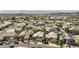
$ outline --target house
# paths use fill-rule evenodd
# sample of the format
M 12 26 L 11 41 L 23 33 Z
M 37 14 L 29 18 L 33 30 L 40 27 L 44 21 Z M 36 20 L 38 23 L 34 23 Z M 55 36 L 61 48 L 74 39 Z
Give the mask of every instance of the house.
M 50 32 L 55 31 L 53 32 L 57 32 L 56 27 L 54 26 L 50 27 L 45 27 L 46 31 Z
M 0 40 L 1 42 L 4 38 L 5 37 L 0 36 Z
M 44 32 L 39 31 L 32 36 L 37 39 L 36 40 L 36 41 L 41 42 L 44 38 Z
M 66 44 L 70 45 L 68 46 L 72 46 L 76 43 L 75 42 L 74 38 L 70 37 L 69 35 L 64 35 L 66 36 L 62 39 L 66 40 Z
M 14 29 L 12 28 L 10 29 L 9 29 L 4 32 L 0 33 L 0 37 L 10 37 L 8 38 L 13 37 L 14 38 L 16 34 Z
M 56 43 L 57 35 L 58 34 L 54 32 L 50 32 L 50 33 L 45 35 L 46 38 L 50 39 L 50 42 L 55 43 Z
M 45 22 L 43 21 L 39 21 L 35 24 L 38 26 L 42 26 L 45 25 Z
M 11 28 L 9 29 L 4 32 L 2 32 L 0 36 L 15 36 L 15 29 Z
M 14 29 L 12 28 L 10 29 L 9 29 L 5 31 L 4 30 L 1 34 L 0 32 L 0 41 L 4 43 L 5 44 L 9 44 L 11 41 L 13 44 L 14 39 L 16 34 Z
M 5 30 L 3 29 L 7 28 L 12 25 L 12 23 L 8 21 L 5 22 L 1 24 L 0 25 L 0 30 Z
M 79 46 L 79 35 L 74 35 L 73 38 L 74 36 L 75 44 L 78 44 Z
M 22 27 L 26 25 L 26 23 L 17 23 L 16 26 L 18 27 Z
M 30 32 L 26 32 L 24 38 L 25 40 L 29 40 L 30 36 L 32 33 Z

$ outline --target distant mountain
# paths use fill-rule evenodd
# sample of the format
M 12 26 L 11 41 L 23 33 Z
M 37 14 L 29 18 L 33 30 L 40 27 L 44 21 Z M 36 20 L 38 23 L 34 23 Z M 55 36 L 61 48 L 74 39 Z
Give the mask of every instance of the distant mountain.
M 10 13 L 14 14 L 18 13 L 31 14 L 46 14 L 59 13 L 79 13 L 79 10 L 0 10 L 1 15 L 2 14 L 6 14 L 4 13 L 8 14 L 12 14 Z

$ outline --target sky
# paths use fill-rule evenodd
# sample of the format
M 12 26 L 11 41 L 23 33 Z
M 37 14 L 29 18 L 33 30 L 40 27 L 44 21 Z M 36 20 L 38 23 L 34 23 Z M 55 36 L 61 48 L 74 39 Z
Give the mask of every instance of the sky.
M 79 4 L 79 0 L 0 0 L 0 10 L 79 10 L 79 6 L 78 8 Z

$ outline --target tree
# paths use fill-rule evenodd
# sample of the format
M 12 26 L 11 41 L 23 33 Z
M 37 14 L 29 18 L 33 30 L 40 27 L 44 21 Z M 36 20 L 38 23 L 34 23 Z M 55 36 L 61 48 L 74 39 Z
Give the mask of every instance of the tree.
M 45 37 L 45 31 L 44 34 L 44 38 L 42 42 L 45 44 L 48 44 L 49 43 L 49 39 Z
M 28 16 L 23 19 L 29 21 L 30 19 Z
M 69 27 L 68 27 L 64 29 L 66 30 L 65 31 L 68 33 L 70 32 L 69 29 Z
M 63 40 L 60 40 L 60 45 L 62 49 L 63 46 Z
M 33 18 L 34 20 L 38 20 L 40 18 L 38 16 L 34 16 Z
M 28 46 L 30 49 L 30 41 L 32 38 L 32 34 L 30 34 L 28 41 Z
M 58 32 L 57 33 L 57 45 L 61 44 L 60 43 L 60 36 Z
M 48 44 L 49 40 L 48 38 L 44 38 L 42 42 L 45 44 Z

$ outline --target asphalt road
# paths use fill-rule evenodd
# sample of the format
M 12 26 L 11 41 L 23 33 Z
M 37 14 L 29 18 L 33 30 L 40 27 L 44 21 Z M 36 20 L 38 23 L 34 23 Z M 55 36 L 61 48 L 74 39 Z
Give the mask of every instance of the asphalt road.
M 26 42 L 26 44 L 24 43 L 20 43 L 18 44 L 14 44 L 4 45 L 6 44 L 0 45 L 0 48 L 9 48 L 10 46 L 14 46 L 16 48 L 21 47 L 30 48 L 34 47 L 33 48 L 35 47 L 36 48 L 40 47 L 43 48 L 58 48 L 60 47 L 54 44 L 50 45 L 40 44 L 32 44 L 32 43 L 28 45 Z

